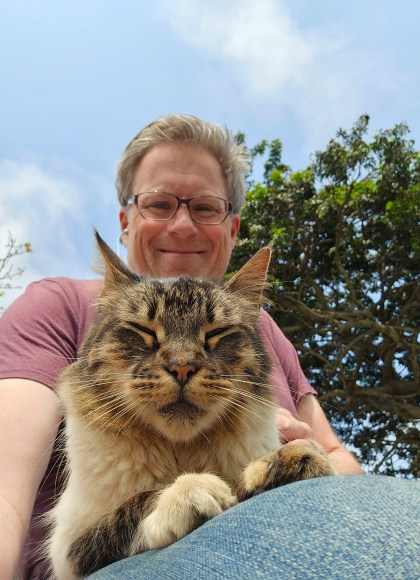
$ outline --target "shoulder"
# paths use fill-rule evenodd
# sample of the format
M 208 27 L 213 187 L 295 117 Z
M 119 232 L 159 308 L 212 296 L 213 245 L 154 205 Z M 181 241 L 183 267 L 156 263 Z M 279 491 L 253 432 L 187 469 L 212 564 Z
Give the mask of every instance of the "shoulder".
M 302 395 L 309 393 L 316 394 L 316 392 L 309 384 L 302 371 L 296 350 L 290 341 L 267 312 L 261 309 L 257 324 L 257 328 L 267 350 L 271 357 L 273 364 L 273 371 L 272 375 L 283 376 L 287 379 L 288 385 L 296 404 Z M 289 407 L 281 400 L 282 406 Z M 279 389 L 284 391 L 284 385 Z M 272 380 L 274 382 L 275 376 Z
M 65 329 L 75 335 L 77 344 L 85 332 L 87 326 L 93 318 L 96 311 L 96 304 L 101 285 L 100 280 L 83 280 L 60 277 L 46 278 L 29 284 L 24 292 L 4 313 L 0 320 L 2 329 L 6 331 L 13 329 L 20 334 L 46 333 L 52 336 L 62 335 Z
M 101 282 L 97 280 L 79 280 L 67 278 L 47 278 L 30 284 L 25 291 L 4 313 L 0 318 L 0 376 L 7 378 L 19 377 L 37 381 L 51 387 L 55 386 L 58 374 L 67 364 L 73 360 L 95 315 L 97 299 L 100 290 Z
M 89 300 L 98 295 L 102 283 L 98 280 L 77 279 L 62 277 L 51 277 L 42 279 L 29 284 L 23 296 L 28 295 L 39 298 L 46 297 L 65 297 L 73 301 L 83 302 Z
M 258 318 L 257 325 L 258 332 L 259 332 L 261 337 L 267 341 L 274 344 L 278 344 L 291 345 L 290 341 L 286 337 L 279 327 L 270 315 L 264 309 L 260 309 L 260 314 Z
M 296 350 L 292 344 L 269 314 L 265 310 L 261 309 L 257 324 L 257 329 L 265 346 L 272 358 L 280 361 L 283 368 L 285 368 L 293 362 L 298 364 Z
M 56 311 L 65 311 L 78 313 L 89 305 L 95 302 L 100 290 L 100 280 L 84 280 L 61 277 L 54 278 L 45 278 L 35 282 L 30 283 L 23 294 L 13 303 L 9 310 L 13 312 L 30 310 L 32 313 L 38 309 L 39 314 L 47 312 L 51 315 Z

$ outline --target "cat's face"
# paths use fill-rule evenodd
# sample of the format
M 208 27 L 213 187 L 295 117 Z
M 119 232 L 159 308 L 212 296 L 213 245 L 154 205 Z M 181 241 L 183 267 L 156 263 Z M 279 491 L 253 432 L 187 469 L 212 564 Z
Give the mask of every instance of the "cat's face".
M 244 273 L 223 287 L 214 283 L 187 278 L 168 280 L 152 280 L 128 274 L 112 254 L 113 263 L 106 263 L 107 271 L 104 290 L 100 300 L 99 313 L 85 344 L 81 359 L 87 362 L 84 372 L 90 373 L 90 395 L 94 399 L 109 427 L 113 429 L 136 429 L 137 424 L 145 425 L 174 441 L 187 441 L 214 428 L 233 429 L 249 407 L 249 399 L 256 396 L 269 396 L 266 387 L 269 363 L 255 328 L 262 286 L 269 257 L 264 257 L 265 265 L 254 264 L 254 270 L 259 268 L 261 281 L 258 289 L 255 274 Z M 106 252 L 105 261 L 111 256 Z

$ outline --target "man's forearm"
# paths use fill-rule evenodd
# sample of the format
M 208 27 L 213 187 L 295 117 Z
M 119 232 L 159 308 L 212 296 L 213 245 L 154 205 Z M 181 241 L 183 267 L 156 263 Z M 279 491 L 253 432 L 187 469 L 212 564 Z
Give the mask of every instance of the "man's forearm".
M 0 497 L 0 578 L 6 580 L 12 580 L 17 574 L 19 560 L 22 548 L 27 532 L 26 528 L 13 506 L 6 500 Z
M 364 473 L 360 465 L 354 456 L 348 451 L 343 447 L 340 446 L 328 452 L 328 456 L 340 475 L 359 475 Z

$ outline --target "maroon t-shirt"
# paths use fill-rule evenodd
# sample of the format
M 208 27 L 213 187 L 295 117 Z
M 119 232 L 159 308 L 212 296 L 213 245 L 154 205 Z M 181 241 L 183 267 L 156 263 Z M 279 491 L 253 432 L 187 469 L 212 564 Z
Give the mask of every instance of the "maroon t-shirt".
M 51 278 L 30 284 L 24 294 L 13 303 L 0 319 L 0 378 L 23 378 L 37 381 L 55 390 L 59 373 L 74 360 L 88 328 L 96 312 L 95 302 L 101 286 L 100 280 L 79 280 L 64 278 Z M 258 323 L 258 329 L 273 362 L 271 378 L 278 404 L 294 413 L 298 402 L 303 395 L 317 393 L 309 384 L 302 372 L 295 349 L 266 312 L 262 310 Z M 63 458 L 56 448 L 52 454 L 48 468 L 40 486 L 22 556 L 20 577 L 29 580 L 41 579 L 45 571 L 44 563 L 36 553 L 45 535 L 45 528 L 39 518 L 50 509 L 62 483 L 60 476 Z

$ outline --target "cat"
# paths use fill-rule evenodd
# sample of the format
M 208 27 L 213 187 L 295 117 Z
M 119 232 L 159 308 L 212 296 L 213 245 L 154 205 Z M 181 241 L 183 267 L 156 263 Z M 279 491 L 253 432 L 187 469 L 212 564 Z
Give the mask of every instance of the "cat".
M 219 513 L 261 492 L 296 480 L 336 474 L 334 468 L 321 451 L 306 445 L 280 445 L 275 422 L 275 405 L 269 381 L 270 362 L 256 329 L 271 252 L 270 247 L 263 248 L 231 279 L 222 284 L 186 277 L 174 279 L 152 279 L 132 273 L 95 232 L 104 267 L 103 289 L 98 301 L 98 313 L 83 343 L 77 360 L 63 371 L 58 389 L 66 422 L 65 435 L 68 464 L 67 481 L 63 492 L 49 516 L 52 530 L 46 548 L 53 578 L 68 580 L 83 577 L 117 560 L 148 550 L 168 546 Z

